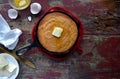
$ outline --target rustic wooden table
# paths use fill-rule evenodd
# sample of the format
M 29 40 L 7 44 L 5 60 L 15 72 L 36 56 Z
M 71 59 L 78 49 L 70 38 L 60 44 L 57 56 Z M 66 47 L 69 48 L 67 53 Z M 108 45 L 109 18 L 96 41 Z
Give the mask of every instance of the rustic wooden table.
M 52 60 L 47 57 L 40 52 L 37 48 L 34 48 L 29 51 L 30 55 L 28 56 L 27 56 L 30 60 L 34 62 L 36 66 L 36 69 L 33 69 L 20 62 L 19 61 L 20 67 L 20 72 L 17 78 L 15 79 L 120 79 L 120 1 L 118 0 L 32 0 L 32 3 L 37 2 L 41 4 L 42 6 L 42 11 L 37 15 L 32 15 L 30 12 L 30 7 L 24 10 L 20 11 L 17 12 L 19 12 L 19 16 L 16 20 L 12 20 L 8 18 L 7 11 L 11 8 L 9 5 L 7 0 L 0 0 L 0 14 L 2 14 L 9 24 L 11 28 L 17 28 L 22 29 L 23 33 L 20 37 L 19 43 L 18 44 L 14 51 L 20 47 L 21 47 L 31 42 L 31 32 L 34 25 L 41 15 L 43 15 L 45 11 L 51 7 L 56 6 L 61 6 L 69 10 L 70 11 L 81 20 L 84 26 L 84 35 L 82 40 L 80 44 L 82 46 L 83 50 L 82 54 L 80 54 L 76 51 L 66 59 L 62 61 L 58 61 Z M 32 20 L 30 23 L 27 19 L 28 16 L 32 16 Z

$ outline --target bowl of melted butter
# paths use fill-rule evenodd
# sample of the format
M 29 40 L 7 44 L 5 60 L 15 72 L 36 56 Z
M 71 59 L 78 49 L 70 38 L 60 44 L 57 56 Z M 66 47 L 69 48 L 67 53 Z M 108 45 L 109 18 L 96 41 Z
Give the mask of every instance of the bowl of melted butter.
M 22 10 L 25 9 L 30 5 L 31 1 L 32 0 L 8 0 L 9 3 L 11 7 L 18 10 Z

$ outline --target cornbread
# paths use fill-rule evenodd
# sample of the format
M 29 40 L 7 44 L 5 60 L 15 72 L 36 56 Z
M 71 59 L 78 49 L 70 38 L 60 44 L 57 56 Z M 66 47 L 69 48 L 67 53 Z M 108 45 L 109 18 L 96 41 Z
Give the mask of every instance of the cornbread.
M 51 13 L 50 13 L 46 15 L 45 16 L 40 22 L 38 27 L 37 36 L 38 34 L 38 39 L 41 45 L 46 49 L 51 52 L 58 53 L 64 52 L 70 49 L 74 44 L 76 40 L 78 35 L 78 31 L 76 23 L 67 15 L 63 13 L 59 12 L 53 12 Z M 62 32 L 60 35 L 58 34 L 56 35 L 59 35 L 59 37 L 57 37 L 52 34 L 54 30 L 57 27 L 62 28 L 63 31 Z

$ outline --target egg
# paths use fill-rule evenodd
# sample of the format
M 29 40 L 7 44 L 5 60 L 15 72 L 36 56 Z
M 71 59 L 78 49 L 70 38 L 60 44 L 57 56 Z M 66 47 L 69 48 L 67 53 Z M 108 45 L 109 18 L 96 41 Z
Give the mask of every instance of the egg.
M 32 3 L 30 6 L 30 12 L 33 14 L 37 14 L 41 11 L 42 7 L 39 3 Z
M 14 9 L 9 9 L 8 11 L 8 15 L 10 19 L 16 19 L 18 16 L 18 11 Z

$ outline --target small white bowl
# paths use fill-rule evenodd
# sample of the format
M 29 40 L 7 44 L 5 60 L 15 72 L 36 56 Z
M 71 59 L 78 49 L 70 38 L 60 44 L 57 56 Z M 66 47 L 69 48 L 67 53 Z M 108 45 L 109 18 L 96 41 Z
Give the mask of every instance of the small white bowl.
M 18 11 L 14 9 L 9 9 L 8 11 L 8 15 L 10 19 L 16 19 L 18 15 Z
M 30 12 L 33 14 L 37 14 L 41 11 L 42 7 L 39 3 L 32 3 L 30 6 Z

